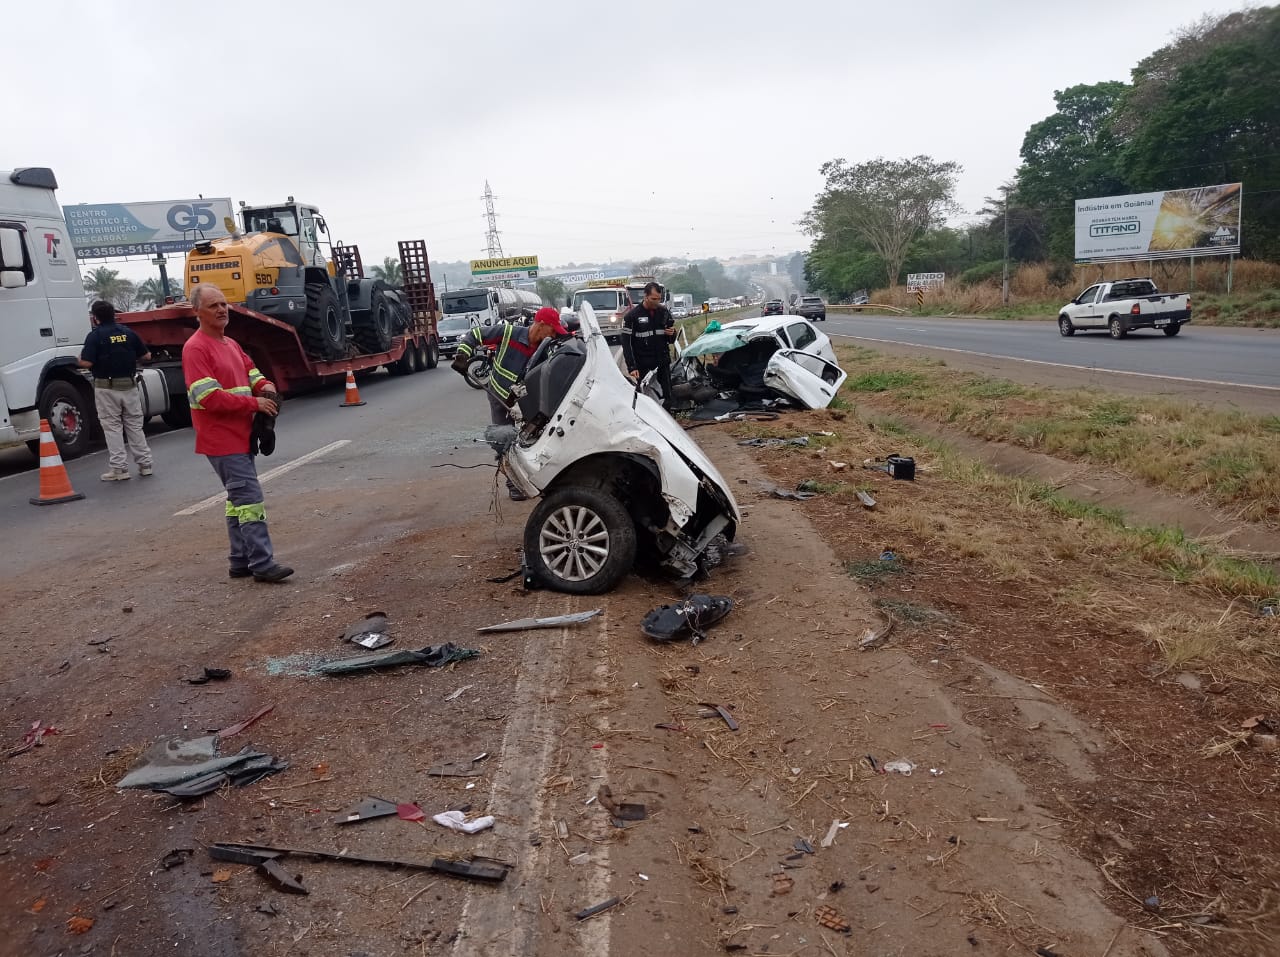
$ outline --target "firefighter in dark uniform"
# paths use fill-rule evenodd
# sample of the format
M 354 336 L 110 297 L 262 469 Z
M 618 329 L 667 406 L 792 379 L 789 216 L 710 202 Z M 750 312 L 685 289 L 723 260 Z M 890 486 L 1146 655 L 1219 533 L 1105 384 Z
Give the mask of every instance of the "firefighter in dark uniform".
M 503 321 L 485 329 L 474 327 L 460 340 L 452 365 L 453 369 L 464 375 L 473 355 L 485 346 L 495 349 L 491 375 L 485 390 L 489 401 L 492 425 L 502 425 L 511 421 L 509 410 L 516 400 L 510 391 L 520 380 L 530 359 L 540 343 L 549 336 L 564 337 L 569 335 L 556 309 L 544 306 L 536 314 L 531 325 L 527 327 Z M 520 501 L 527 497 L 509 481 L 508 488 L 512 500 Z
M 623 317 L 622 340 L 624 357 L 629 375 L 638 380 L 651 371 L 657 369 L 657 378 L 661 387 L 664 407 L 670 410 L 671 396 L 671 377 L 669 344 L 676 334 L 674 319 L 670 311 L 662 304 L 663 288 L 656 282 L 649 282 L 644 288 L 644 297 L 641 303 L 631 308 Z

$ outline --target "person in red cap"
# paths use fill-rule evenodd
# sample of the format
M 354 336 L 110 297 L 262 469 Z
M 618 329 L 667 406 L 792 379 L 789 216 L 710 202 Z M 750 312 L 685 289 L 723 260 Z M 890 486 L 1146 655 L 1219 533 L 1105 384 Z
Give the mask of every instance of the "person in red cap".
M 551 336 L 566 337 L 570 334 L 561 321 L 559 312 L 554 308 L 544 306 L 536 313 L 530 326 L 526 327 L 508 322 L 501 322 L 483 329 L 474 326 L 461 340 L 451 366 L 456 371 L 465 376 L 467 367 L 475 353 L 485 347 L 496 349 L 491 372 L 485 391 L 490 405 L 492 425 L 503 425 L 511 422 L 510 409 L 515 400 L 511 390 L 521 379 L 530 359 L 541 342 Z M 512 500 L 520 501 L 528 497 L 508 481 L 508 489 Z

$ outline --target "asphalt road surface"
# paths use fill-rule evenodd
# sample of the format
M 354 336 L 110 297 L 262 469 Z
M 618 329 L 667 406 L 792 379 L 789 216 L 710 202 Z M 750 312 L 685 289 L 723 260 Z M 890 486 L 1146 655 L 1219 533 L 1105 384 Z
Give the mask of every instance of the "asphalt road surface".
M 1173 339 L 1155 331 L 1135 332 L 1123 340 L 1113 340 L 1105 333 L 1080 333 L 1068 339 L 1060 336 L 1054 323 L 1046 321 L 1003 321 L 861 315 L 849 316 L 831 313 L 821 327 L 828 335 L 850 337 L 875 348 L 877 344 L 904 345 L 1092 372 L 1112 372 L 1191 384 L 1244 387 L 1280 392 L 1280 334 L 1267 330 L 1189 326 Z M 1280 409 L 1280 396 L 1275 396 L 1276 407 Z

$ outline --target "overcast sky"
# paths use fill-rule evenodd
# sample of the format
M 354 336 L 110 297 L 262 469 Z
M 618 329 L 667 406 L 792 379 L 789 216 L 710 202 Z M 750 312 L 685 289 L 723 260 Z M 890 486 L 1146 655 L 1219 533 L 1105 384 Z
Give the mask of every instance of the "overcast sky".
M 366 263 L 394 254 L 398 239 L 425 239 L 433 260 L 470 259 L 485 254 L 484 183 L 494 188 L 504 253 L 539 256 L 542 265 L 662 255 L 780 254 L 808 246 L 796 225 L 820 188 L 822 162 L 927 154 L 963 165 L 957 200 L 971 212 L 1015 172 L 1024 131 L 1053 111 L 1053 92 L 1075 84 L 1128 79 L 1131 67 L 1199 17 L 1242 7 L 1217 0 L 1078 0 L 1063 5 L 1010 0 L 924 0 L 878 4 L 841 0 L 653 0 L 642 4 L 569 1 L 463 3 L 449 0 L 172 3 L 46 0 L 5 6 L 5 67 L 14 94 L 5 97 L 0 167 L 51 166 L 58 175 L 62 204 L 227 196 L 253 204 L 279 201 L 291 194 L 321 207 L 336 239 L 360 244 Z

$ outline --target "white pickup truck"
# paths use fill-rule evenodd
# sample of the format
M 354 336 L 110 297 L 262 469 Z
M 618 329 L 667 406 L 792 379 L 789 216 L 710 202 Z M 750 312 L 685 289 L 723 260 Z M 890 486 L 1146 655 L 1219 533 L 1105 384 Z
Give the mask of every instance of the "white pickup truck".
M 1150 278 L 1130 278 L 1092 285 L 1060 310 L 1058 321 L 1060 334 L 1065 338 L 1074 335 L 1076 331 L 1107 330 L 1113 339 L 1123 339 L 1131 330 L 1148 328 L 1159 329 L 1167 336 L 1176 336 L 1183 325 L 1191 321 L 1190 294 L 1160 293 Z

